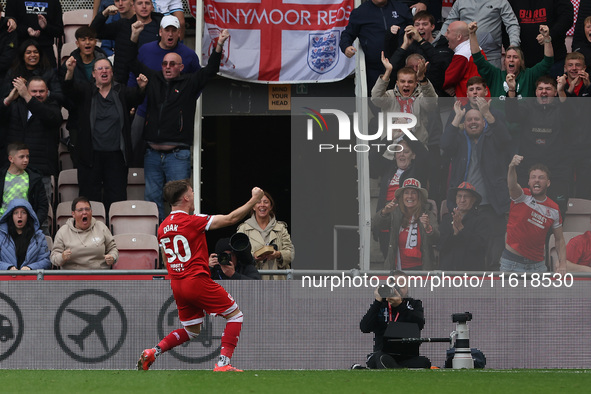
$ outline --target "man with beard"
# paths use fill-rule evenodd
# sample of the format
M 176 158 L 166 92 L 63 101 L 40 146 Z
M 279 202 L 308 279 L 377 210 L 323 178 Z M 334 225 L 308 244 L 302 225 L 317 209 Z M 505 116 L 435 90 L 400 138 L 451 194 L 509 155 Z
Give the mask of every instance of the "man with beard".
M 547 167 L 541 164 L 536 164 L 529 169 L 528 189 L 522 188 L 517 181 L 516 167 L 523 161 L 523 156 L 515 155 L 509 165 L 507 180 L 511 201 L 505 249 L 500 260 L 501 271 L 510 272 L 546 272 L 547 270 L 544 260 L 544 250 L 548 231 L 552 229 L 555 238 L 559 261 L 556 271 L 562 275 L 566 274 L 566 249 L 563 235 L 562 220 L 557 204 L 548 197 L 546 193 L 551 184 L 549 171 Z
M 525 184 L 528 178 L 528 170 L 533 164 L 541 163 L 548 167 L 554 176 L 552 188 L 549 193 L 550 197 L 559 205 L 561 214 L 566 212 L 572 171 L 572 161 L 569 152 L 569 144 L 571 139 L 574 115 L 570 103 L 562 102 L 556 98 L 557 90 L 557 82 L 549 76 L 542 76 L 536 81 L 535 90 L 536 99 L 518 100 L 509 97 L 505 102 L 507 121 L 518 124 L 519 140 L 518 154 L 524 157 L 522 166 L 517 169 L 518 182 Z M 509 89 L 515 89 L 515 82 L 513 78 L 508 78 Z

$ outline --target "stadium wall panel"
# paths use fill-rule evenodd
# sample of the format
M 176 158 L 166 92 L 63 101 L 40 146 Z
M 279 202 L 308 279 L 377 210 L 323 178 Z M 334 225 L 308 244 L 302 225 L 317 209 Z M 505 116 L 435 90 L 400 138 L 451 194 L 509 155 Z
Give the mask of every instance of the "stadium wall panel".
M 163 335 L 180 327 L 168 280 L 35 280 L 0 281 L 0 369 L 133 369 L 141 351 L 156 344 Z M 414 288 L 411 293 L 424 301 L 426 322 L 423 337 L 445 337 L 456 328 L 451 321 L 451 313 L 470 311 L 474 317 L 470 323 L 471 345 L 485 352 L 489 368 L 588 368 L 591 357 L 591 338 L 586 332 L 591 323 L 591 280 L 576 280 L 571 287 L 538 289 L 500 286 L 500 282 L 486 283 L 480 288 L 444 289 Z M 236 299 L 245 316 L 243 330 L 233 361 L 234 366 L 245 369 L 345 369 L 355 362 L 363 363 L 372 346 L 372 335 L 359 332 L 359 321 L 373 300 L 373 289 L 363 286 L 331 289 L 302 287 L 302 280 L 287 281 L 226 281 L 222 284 Z M 212 369 L 218 354 L 224 319 L 220 317 L 209 317 L 206 322 L 200 338 L 163 355 L 154 365 L 153 369 Z M 443 366 L 447 343 L 428 343 L 421 346 L 421 353 L 431 358 L 434 365 Z

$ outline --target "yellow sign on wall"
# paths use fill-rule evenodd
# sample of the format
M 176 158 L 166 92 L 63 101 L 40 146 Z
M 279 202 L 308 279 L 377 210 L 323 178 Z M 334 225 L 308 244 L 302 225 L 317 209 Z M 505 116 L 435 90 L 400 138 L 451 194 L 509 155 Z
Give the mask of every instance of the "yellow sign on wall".
M 291 110 L 291 85 L 269 85 L 269 110 Z

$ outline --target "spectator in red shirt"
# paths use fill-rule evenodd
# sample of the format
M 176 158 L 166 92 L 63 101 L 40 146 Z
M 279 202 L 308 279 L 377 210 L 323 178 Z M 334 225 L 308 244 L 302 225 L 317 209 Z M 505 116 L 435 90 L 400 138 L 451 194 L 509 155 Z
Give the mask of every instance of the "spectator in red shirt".
M 472 77 L 479 76 L 477 68 L 473 61 L 470 49 L 468 24 L 465 22 L 457 21 L 450 24 L 445 35 L 448 41 L 450 47 L 454 52 L 451 62 L 445 73 L 445 80 L 442 88 L 451 96 L 462 97 L 467 97 L 466 86 L 467 81 Z
M 575 237 L 570 240 L 566 247 L 567 271 L 570 272 L 591 272 L 591 231 L 584 232 L 585 233 Z

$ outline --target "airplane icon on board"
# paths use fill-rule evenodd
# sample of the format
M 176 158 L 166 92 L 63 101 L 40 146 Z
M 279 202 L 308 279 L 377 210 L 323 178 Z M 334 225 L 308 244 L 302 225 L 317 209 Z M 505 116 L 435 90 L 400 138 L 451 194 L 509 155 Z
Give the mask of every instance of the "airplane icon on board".
M 72 339 L 79 347 L 83 352 L 84 348 L 84 340 L 94 332 L 95 332 L 105 351 L 108 352 L 109 350 L 104 331 L 102 321 L 106 318 L 110 311 L 111 307 L 109 306 L 105 306 L 95 315 L 89 313 L 78 311 L 74 309 L 67 309 L 68 312 L 82 319 L 88 323 L 86 327 L 77 335 L 69 334 L 68 338 Z

